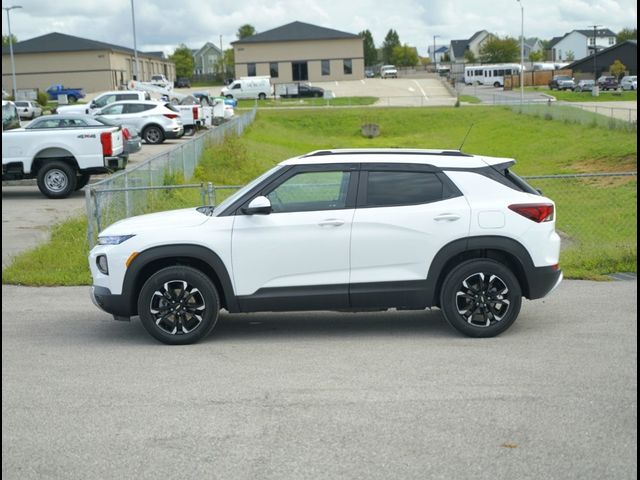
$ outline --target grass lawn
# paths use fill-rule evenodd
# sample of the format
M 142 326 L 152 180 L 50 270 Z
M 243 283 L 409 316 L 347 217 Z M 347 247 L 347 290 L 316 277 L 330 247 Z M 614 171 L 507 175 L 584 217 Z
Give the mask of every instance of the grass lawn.
M 459 101 L 462 102 L 474 104 L 478 104 L 482 101 L 477 97 L 469 95 L 460 95 L 459 97 Z
M 229 137 L 224 144 L 206 150 L 196 172 L 196 181 L 211 181 L 217 185 L 242 185 L 282 160 L 318 149 L 361 147 L 396 147 L 457 149 L 470 126 L 474 125 L 463 148 L 464 152 L 515 158 L 518 162 L 514 170 L 521 175 L 547 175 L 552 174 L 636 171 L 637 167 L 636 133 L 548 120 L 520 114 L 504 108 L 479 106 L 472 108 L 401 108 L 260 110 L 254 124 L 247 129 L 242 137 Z M 558 229 L 562 232 L 564 251 L 560 262 L 568 278 L 598 278 L 617 271 L 636 271 L 637 245 L 636 211 L 637 183 L 635 177 L 616 178 L 601 180 L 531 180 L 534 186 L 556 201 L 558 208 Z M 79 219 L 67 223 L 55 230 L 52 242 L 19 256 L 3 273 L 3 283 L 50 285 L 86 284 L 90 282 L 86 261 L 85 222 Z M 173 194 L 158 203 L 158 210 L 199 204 L 198 193 L 187 191 Z M 382 135 L 373 139 L 364 138 L 360 133 L 361 123 L 379 123 Z
M 542 92 L 556 98 L 555 100 L 571 102 L 601 102 L 624 101 L 637 101 L 637 91 L 600 91 L 599 96 L 594 97 L 591 92 L 575 92 L 568 90 L 564 90 L 560 91 L 556 90 L 551 91 L 546 87 L 525 87 L 525 90 L 530 91 Z
M 339 97 L 334 99 L 312 98 L 273 99 L 257 100 L 240 100 L 238 104 L 238 108 L 252 108 L 257 105 L 258 108 L 269 107 L 306 107 L 329 106 L 362 106 L 371 105 L 378 101 L 378 97 Z

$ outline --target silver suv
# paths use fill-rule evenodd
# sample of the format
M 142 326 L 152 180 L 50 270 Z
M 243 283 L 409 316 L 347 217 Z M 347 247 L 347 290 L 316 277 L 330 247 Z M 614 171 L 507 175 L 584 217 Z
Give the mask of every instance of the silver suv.
M 180 112 L 169 103 L 161 103 L 153 101 L 121 101 L 112 103 L 96 113 L 96 114 L 119 123 L 124 123 L 132 125 L 140 132 L 144 141 L 149 144 L 160 144 L 166 139 L 175 139 L 184 136 L 184 128 L 180 116 Z

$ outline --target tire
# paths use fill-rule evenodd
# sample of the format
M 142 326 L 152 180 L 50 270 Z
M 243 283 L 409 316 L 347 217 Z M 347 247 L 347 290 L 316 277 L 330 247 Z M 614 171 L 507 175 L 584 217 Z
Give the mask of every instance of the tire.
M 144 284 L 138 298 L 138 311 L 143 327 L 156 339 L 166 344 L 177 345 L 183 345 L 195 343 L 210 333 L 217 322 L 220 306 L 218 294 L 211 280 L 200 271 L 190 267 L 182 266 L 171 266 L 154 273 Z
M 258 99 L 261 100 L 265 100 L 266 98 L 266 94 L 262 93 L 261 93 L 258 95 Z
M 62 161 L 51 161 L 44 164 L 39 170 L 37 176 L 37 185 L 42 194 L 49 198 L 56 199 L 66 198 L 76 189 L 77 175 L 75 168 Z
M 161 128 L 154 125 L 152 125 L 145 128 L 142 133 L 142 137 L 147 144 L 159 144 L 163 143 L 165 139 L 164 134 Z
M 514 323 L 520 311 L 522 300 L 522 293 L 520 285 L 516 277 L 508 267 L 494 260 L 488 259 L 474 259 L 462 263 L 453 269 L 444 280 L 440 294 L 440 303 L 443 314 L 448 323 L 458 331 L 470 337 L 483 338 L 493 337 L 505 331 Z
M 493 86 L 496 88 L 500 87 L 501 86 L 499 82 L 494 82 Z
M 184 136 L 191 136 L 195 135 L 196 131 L 195 127 L 191 126 L 188 126 L 184 127 Z
M 72 95 L 73 96 L 69 96 L 68 99 L 69 103 L 71 103 L 72 104 L 77 102 L 77 98 L 76 97 Z
M 75 189 L 76 191 L 82 189 L 90 180 L 91 176 L 92 175 L 84 173 L 86 174 L 79 174 L 77 177 L 77 181 Z

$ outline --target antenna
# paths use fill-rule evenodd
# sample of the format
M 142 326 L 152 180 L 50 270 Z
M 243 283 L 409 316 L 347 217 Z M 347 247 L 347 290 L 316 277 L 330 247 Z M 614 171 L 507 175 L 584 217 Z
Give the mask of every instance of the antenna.
M 466 140 L 474 125 L 474 123 L 472 123 L 469 128 L 458 150 L 461 151 L 463 146 L 466 141 Z

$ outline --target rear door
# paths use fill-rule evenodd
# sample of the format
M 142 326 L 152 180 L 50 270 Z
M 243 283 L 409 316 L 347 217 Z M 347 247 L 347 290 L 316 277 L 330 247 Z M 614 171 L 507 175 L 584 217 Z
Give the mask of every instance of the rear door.
M 451 181 L 441 171 L 426 165 L 396 164 L 366 164 L 362 166 L 357 199 L 357 206 L 353 220 L 351 245 L 350 298 L 352 307 L 381 306 L 410 306 L 419 304 L 423 299 L 418 297 L 426 286 L 429 267 L 436 253 L 449 242 L 468 236 L 470 220 L 470 208 L 466 200 Z M 407 297 L 412 290 L 418 298 Z M 398 301 L 397 292 L 406 298 Z

